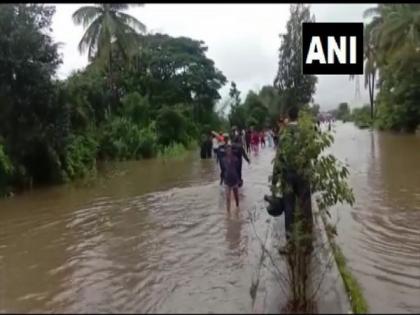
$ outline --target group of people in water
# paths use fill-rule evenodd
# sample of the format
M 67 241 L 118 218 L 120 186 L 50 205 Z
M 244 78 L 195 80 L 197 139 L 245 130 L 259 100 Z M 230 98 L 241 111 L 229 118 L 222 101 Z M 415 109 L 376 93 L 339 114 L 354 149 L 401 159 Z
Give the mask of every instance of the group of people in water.
M 243 186 L 242 170 L 243 158 L 246 162 L 251 163 L 249 156 L 253 152 L 256 157 L 261 148 L 271 147 L 279 153 L 283 152 L 282 142 L 286 140 L 285 135 L 295 135 L 300 128 L 298 122 L 298 116 L 299 108 L 294 106 L 289 109 L 288 118 L 279 118 L 276 128 L 268 130 L 256 131 L 254 128 L 243 130 L 233 127 L 230 134 L 219 133 L 214 131 L 203 137 L 201 148 L 201 157 L 204 159 L 215 157 L 216 160 L 220 167 L 220 185 L 225 185 L 227 207 L 227 211 L 230 212 L 231 206 L 231 195 L 233 194 L 237 209 L 239 209 L 239 188 Z M 302 170 L 295 170 L 293 164 L 284 156 L 280 158 L 282 164 L 281 167 L 284 171 L 281 178 L 285 185 L 291 188 L 291 191 L 287 190 L 283 191 L 280 197 L 275 195 L 267 195 L 263 198 L 269 203 L 267 210 L 270 215 L 274 216 L 278 216 L 284 213 L 285 219 L 286 239 L 290 242 L 294 217 L 295 207 L 298 203 L 303 214 L 305 225 L 311 228 L 312 222 L 311 189 L 310 184 L 302 175 Z M 276 171 L 276 162 L 273 168 L 272 186 L 275 186 L 279 179 L 277 175 L 273 176 Z M 321 131 L 321 122 L 326 122 L 318 118 L 314 125 L 315 130 Z M 327 119 L 328 130 L 331 131 L 331 119 Z M 287 244 L 282 252 L 287 252 Z
M 260 149 L 268 147 L 276 148 L 278 141 L 278 130 L 272 129 L 267 129 L 260 131 L 250 128 L 246 130 L 241 130 L 234 126 L 229 134 L 226 133 L 213 131 L 203 139 L 201 147 L 201 158 L 206 159 L 214 157 L 219 165 L 220 169 L 220 185 L 225 185 L 226 193 L 227 211 L 230 212 L 231 204 L 231 195 L 233 194 L 237 209 L 239 206 L 239 188 L 243 186 L 242 169 L 243 160 L 250 164 L 251 162 L 249 156 L 253 151 L 256 156 Z

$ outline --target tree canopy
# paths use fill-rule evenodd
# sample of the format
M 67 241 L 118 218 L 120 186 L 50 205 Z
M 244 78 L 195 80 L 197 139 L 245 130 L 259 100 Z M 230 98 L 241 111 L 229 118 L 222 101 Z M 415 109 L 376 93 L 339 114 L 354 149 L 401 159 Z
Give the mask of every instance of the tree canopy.
M 62 59 L 57 51 L 58 45 L 51 37 L 51 21 L 55 10 L 52 6 L 33 4 L 5 4 L 0 12 L 0 103 L 0 195 L 36 184 L 57 183 L 83 176 L 95 170 L 96 160 L 148 158 L 163 152 L 169 152 L 171 147 L 189 147 L 201 137 L 199 133 L 223 126 L 224 120 L 215 110 L 215 104 L 220 98 L 219 90 L 226 82 L 225 76 L 206 55 L 207 49 L 204 42 L 185 37 L 175 38 L 165 34 L 141 35 L 146 26 L 121 11 L 127 9 L 127 4 L 104 4 L 82 7 L 72 15 L 76 23 L 82 24 L 87 28 L 79 46 L 82 51 L 87 50 L 90 62 L 87 68 L 73 72 L 66 80 L 58 80 L 53 76 Z
M 296 105 L 300 107 L 304 106 L 312 101 L 312 97 L 315 92 L 315 88 L 317 81 L 317 77 L 313 75 L 304 75 L 301 70 L 302 64 L 302 22 L 314 22 L 315 18 L 311 15 L 309 6 L 302 4 L 290 5 L 290 17 L 286 27 L 287 32 L 280 35 L 282 41 L 279 51 L 279 57 L 278 70 L 274 81 L 274 85 L 279 91 L 284 98 L 285 106 L 285 112 L 291 105 Z
M 404 130 L 410 132 L 414 132 L 420 122 L 420 107 L 418 103 L 420 80 L 420 58 L 418 52 L 420 45 L 420 21 L 418 17 L 420 13 L 420 6 L 413 4 L 381 4 L 365 11 L 365 17 L 373 17 L 366 29 L 366 37 L 370 41 L 365 54 L 366 62 L 365 70 L 371 79 L 368 83 L 371 100 L 371 108 L 373 112 L 373 93 L 374 75 L 377 68 L 379 76 L 379 90 L 376 102 L 376 124 L 382 129 Z

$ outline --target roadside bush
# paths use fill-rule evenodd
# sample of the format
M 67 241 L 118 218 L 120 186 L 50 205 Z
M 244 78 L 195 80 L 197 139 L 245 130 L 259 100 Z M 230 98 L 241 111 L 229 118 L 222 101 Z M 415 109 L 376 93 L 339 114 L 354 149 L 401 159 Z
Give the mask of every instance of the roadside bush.
M 4 151 L 4 147 L 0 144 L 0 196 L 4 196 L 8 193 L 7 189 L 8 189 L 9 180 L 13 172 L 13 166 L 9 158 Z
M 100 156 L 112 159 L 135 159 L 143 157 L 146 158 L 154 157 L 156 150 L 156 136 L 152 126 L 142 129 L 129 118 L 121 117 L 115 117 L 105 126 L 101 133 L 100 148 Z
M 187 151 L 187 148 L 182 144 L 178 143 L 172 143 L 171 145 L 164 147 L 160 148 L 158 156 L 161 158 L 171 158 L 180 157 L 184 155 Z
M 420 110 L 414 106 L 408 106 L 405 104 L 391 104 L 384 102 L 378 105 L 377 111 L 377 115 L 376 124 L 379 129 L 384 130 L 403 131 L 413 132 L 417 128 L 418 122 L 420 119 Z
M 163 107 L 158 113 L 156 121 L 156 128 L 158 143 L 164 146 L 168 146 L 174 143 L 180 143 L 184 145 L 187 145 L 189 139 L 188 138 L 187 128 L 189 127 L 187 121 L 185 117 L 178 108 Z
M 138 92 L 132 92 L 123 97 L 121 101 L 122 103 L 122 108 L 121 112 L 122 116 L 129 117 L 135 123 L 143 126 L 147 126 L 150 121 L 150 105 L 147 99 L 139 94 Z
M 140 144 L 138 153 L 140 157 L 145 158 L 151 158 L 155 156 L 157 152 L 157 138 L 156 133 L 153 126 L 149 126 L 140 130 Z
M 351 118 L 354 122 L 359 128 L 367 128 L 373 125 L 372 124 L 372 123 L 370 111 L 370 106 L 368 105 L 364 105 L 363 107 L 359 108 L 354 108 L 352 113 Z
M 64 170 L 67 176 L 67 179 L 71 179 L 80 178 L 86 175 L 91 171 L 95 169 L 96 163 L 96 159 L 98 144 L 95 138 L 92 134 L 87 134 L 85 135 L 72 135 L 68 146 L 65 151 L 65 155 L 63 165 Z

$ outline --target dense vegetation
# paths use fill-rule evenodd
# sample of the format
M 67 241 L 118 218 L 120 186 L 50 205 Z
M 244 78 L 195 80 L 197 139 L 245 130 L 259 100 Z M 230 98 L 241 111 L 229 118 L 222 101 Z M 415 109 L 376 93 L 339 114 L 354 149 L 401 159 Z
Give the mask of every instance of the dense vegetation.
M 309 7 L 302 5 L 291 5 L 290 11 L 291 17 L 286 25 L 287 33 L 279 35 L 282 40 L 279 52 L 279 59 L 278 70 L 274 80 L 274 84 L 265 86 L 258 92 L 250 91 L 246 97 L 243 103 L 236 102 L 229 117 L 230 123 L 240 126 L 253 126 L 257 129 L 271 127 L 275 127 L 279 116 L 286 116 L 288 110 L 292 105 L 296 105 L 300 108 L 308 108 L 313 101 L 313 97 L 317 81 L 317 77 L 313 75 L 303 75 L 301 70 L 302 60 L 302 44 L 301 46 L 302 23 L 314 21 L 314 17 L 310 13 Z M 319 105 L 314 104 L 311 110 L 315 113 L 319 113 Z M 231 95 L 236 95 L 233 90 L 237 87 L 232 86 Z
M 218 90 L 228 81 L 206 55 L 207 48 L 203 42 L 184 37 L 175 38 L 164 34 L 145 34 L 145 24 L 122 11 L 128 8 L 128 4 L 104 4 L 82 7 L 73 14 L 74 23 L 85 26 L 85 33 L 79 43 L 80 52 L 87 52 L 90 63 L 85 69 L 73 73 L 65 80 L 57 80 L 54 73 L 62 61 L 58 51 L 58 44 L 51 38 L 51 20 L 55 11 L 53 6 L 30 4 L 4 4 L 0 13 L 0 180 L 0 194 L 38 184 L 58 183 L 83 176 L 95 169 L 97 159 L 122 159 L 147 158 L 181 150 L 194 144 L 203 132 L 213 129 L 224 129 L 228 123 L 242 128 L 252 126 L 258 129 L 275 126 L 279 116 L 285 114 L 291 105 L 296 104 L 301 108 L 308 108 L 315 90 L 316 77 L 301 74 L 301 22 L 315 21 L 307 6 L 292 5 L 286 33 L 281 35 L 282 42 L 279 52 L 279 66 L 273 85 L 264 86 L 260 91 L 250 91 L 242 102 L 236 85 L 232 82 L 228 104 L 231 109 L 227 122 L 214 107 L 220 97 Z M 370 102 L 369 117 L 367 108 L 355 109 L 349 117 L 362 126 L 375 124 L 378 128 L 414 132 L 420 121 L 420 59 L 418 51 L 420 36 L 420 7 L 414 4 L 381 4 L 374 8 L 366 11 L 364 15 L 374 17 L 365 28 L 365 86 L 369 88 Z M 319 105 L 312 105 L 312 113 L 319 113 Z M 375 87 L 379 91 L 375 100 Z
M 365 13 L 365 17 L 372 17 L 371 21 L 365 27 L 365 43 L 364 47 L 365 65 L 365 87 L 369 88 L 370 104 L 369 112 L 370 120 L 380 129 L 399 131 L 414 132 L 420 123 L 420 56 L 419 52 L 420 42 L 420 7 L 416 4 L 380 4 L 374 8 L 368 9 Z M 367 109 L 363 107 L 353 114 L 354 118 L 358 124 L 363 126 L 367 124 L 366 114 Z M 376 100 L 374 100 L 375 87 L 379 89 Z
M 347 121 L 350 120 L 351 116 L 350 109 L 348 103 L 344 102 L 339 104 L 337 109 L 335 112 L 335 118 L 339 120 Z
M 360 128 L 366 128 L 371 127 L 373 126 L 373 122 L 371 118 L 371 107 L 367 104 L 362 107 L 353 109 L 351 115 L 350 120 L 352 120 L 355 124 L 357 126 Z
M 207 48 L 203 42 L 184 37 L 174 38 L 164 34 L 144 35 L 145 26 L 134 18 L 122 12 L 128 6 L 123 4 L 106 4 L 81 8 L 74 13 L 73 20 L 86 26 L 86 32 L 78 46 L 81 51 L 87 51 L 90 63 L 85 69 L 73 73 L 64 81 L 55 79 L 55 72 L 62 60 L 57 51 L 58 45 L 51 38 L 51 20 L 55 11 L 53 6 L 29 4 L 5 4 L 0 11 L 0 122 L 0 194 L 5 194 L 37 184 L 59 183 L 85 175 L 95 169 L 97 159 L 125 159 L 146 158 L 178 151 L 195 143 L 203 131 L 220 128 L 223 120 L 215 111 L 215 103 L 220 97 L 218 91 L 226 82 L 226 78 L 206 56 Z

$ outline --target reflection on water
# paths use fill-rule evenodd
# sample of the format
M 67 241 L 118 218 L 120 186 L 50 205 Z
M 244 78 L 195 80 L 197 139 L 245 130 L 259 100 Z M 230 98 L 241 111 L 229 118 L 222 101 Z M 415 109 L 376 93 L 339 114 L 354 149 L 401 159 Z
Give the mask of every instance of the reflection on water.
M 262 203 L 262 196 L 268 190 L 267 179 L 271 168 L 272 150 L 267 149 L 254 160 L 252 167 L 244 166 L 245 183 L 241 200 L 241 211 L 227 216 L 223 191 L 218 184 L 218 168 L 214 160 L 203 161 L 193 155 L 183 160 L 164 162 L 155 160 L 119 163 L 113 166 L 107 165 L 103 171 L 104 176 L 89 185 L 71 185 L 33 191 L 9 200 L 0 200 L 0 312 L 250 312 L 252 303 L 249 292 L 252 271 L 258 252 L 249 223 L 248 210 Z M 262 212 L 263 223 L 266 214 Z
M 332 150 L 338 157 L 349 164 L 351 175 L 350 181 L 355 193 L 356 203 L 353 209 L 346 207 L 339 207 L 339 240 L 349 261 L 366 294 L 371 312 L 420 312 L 420 232 L 419 228 L 420 216 L 420 137 L 415 135 L 398 135 L 367 130 L 359 130 L 351 124 L 338 124 L 337 129 L 336 140 Z

